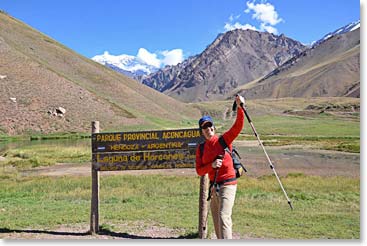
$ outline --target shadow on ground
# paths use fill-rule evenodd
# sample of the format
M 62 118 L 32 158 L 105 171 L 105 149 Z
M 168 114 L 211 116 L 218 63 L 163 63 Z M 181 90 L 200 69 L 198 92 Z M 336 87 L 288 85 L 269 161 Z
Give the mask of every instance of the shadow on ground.
M 153 237 L 128 234 L 129 233 L 114 232 L 110 230 L 106 229 L 101 229 L 99 233 L 97 234 L 102 235 L 106 235 L 114 237 L 126 238 L 133 239 L 193 239 L 198 238 L 198 233 L 191 233 L 184 235 L 176 237 Z
M 154 237 L 137 235 L 133 235 L 128 233 L 116 232 L 106 229 L 101 229 L 98 234 L 93 234 L 97 236 L 100 235 L 109 236 L 111 237 L 129 239 L 197 239 L 198 237 L 198 233 L 191 233 L 184 235 L 176 237 Z M 33 229 L 28 230 L 12 229 L 4 228 L 0 228 L 0 239 L 1 237 L 1 233 L 18 233 L 41 234 L 46 234 L 58 236 L 71 236 L 69 237 L 78 236 L 87 236 L 94 235 L 89 232 L 90 231 L 84 232 L 65 232 L 59 231 L 37 230 L 31 230 Z

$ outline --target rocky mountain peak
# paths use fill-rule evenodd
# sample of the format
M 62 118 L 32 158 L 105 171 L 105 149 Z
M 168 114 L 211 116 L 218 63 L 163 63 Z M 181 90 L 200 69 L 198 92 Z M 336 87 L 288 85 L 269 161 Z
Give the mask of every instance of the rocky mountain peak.
M 268 33 L 249 30 L 236 29 L 219 35 L 202 53 L 176 66 L 150 74 L 143 79 L 143 83 L 180 100 L 188 102 L 220 99 L 236 87 L 240 86 L 268 73 L 286 61 L 293 56 L 302 52 L 306 47 L 299 42 L 286 37 L 285 35 L 276 35 Z

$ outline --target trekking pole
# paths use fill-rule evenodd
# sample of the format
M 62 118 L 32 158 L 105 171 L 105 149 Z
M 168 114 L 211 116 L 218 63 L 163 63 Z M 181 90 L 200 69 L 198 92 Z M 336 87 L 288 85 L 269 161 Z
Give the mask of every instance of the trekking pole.
M 248 121 L 258 141 L 264 152 L 269 163 L 270 167 L 274 173 L 279 184 L 284 194 L 291 209 L 293 210 L 293 207 L 291 201 L 288 196 L 275 170 L 274 166 L 267 153 L 263 144 L 262 143 L 249 115 L 242 102 L 241 105 L 240 105 L 245 114 Z
M 209 201 L 211 198 L 211 191 L 213 186 L 215 186 L 216 192 L 219 192 L 216 181 L 218 175 L 219 169 L 220 168 L 216 168 L 214 179 L 213 183 L 210 185 L 208 195 L 207 201 Z M 224 157 L 223 155 L 219 155 L 215 158 L 218 159 L 223 159 Z

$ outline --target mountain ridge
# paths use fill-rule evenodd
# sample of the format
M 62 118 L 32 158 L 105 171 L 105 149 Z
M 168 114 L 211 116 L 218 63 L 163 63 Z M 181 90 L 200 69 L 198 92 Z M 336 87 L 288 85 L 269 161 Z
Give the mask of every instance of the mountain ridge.
M 360 28 L 360 20 L 358 20 L 350 23 L 342 27 L 337 29 L 337 30 L 330 32 L 324 35 L 322 38 L 311 44 L 311 46 L 315 47 L 316 46 L 328 39 L 336 35 L 342 34 L 348 32 L 353 31 L 356 29 Z
M 261 43 L 257 42 L 254 50 L 248 49 L 244 52 L 238 51 L 241 48 L 238 41 L 230 42 L 224 42 L 229 50 L 218 48 L 223 40 L 228 40 L 233 32 L 240 32 L 239 30 L 225 33 L 220 35 L 200 54 L 190 61 L 180 67 L 174 67 L 164 71 L 160 70 L 145 77 L 142 82 L 147 85 L 175 98 L 187 102 L 219 100 L 231 98 L 235 94 L 248 88 L 257 83 L 258 84 L 270 77 L 275 76 L 283 70 L 289 69 L 293 64 L 298 62 L 302 56 L 310 57 L 314 50 L 323 55 L 313 55 L 314 61 L 308 61 L 309 65 L 306 64 L 303 68 L 304 72 L 299 71 L 294 73 L 304 73 L 309 70 L 308 66 L 314 67 L 319 62 L 318 66 L 328 63 L 327 58 L 331 61 L 339 59 L 338 64 L 330 65 L 326 71 L 321 70 L 317 73 L 325 73 L 324 76 L 317 77 L 329 82 L 317 84 L 321 87 L 317 89 L 316 83 L 306 81 L 304 86 L 298 85 L 297 89 L 287 90 L 287 86 L 290 86 L 291 82 L 284 83 L 287 85 L 282 86 L 280 80 L 277 82 L 278 86 L 274 87 L 269 84 L 266 86 L 256 87 L 260 92 L 255 92 L 255 87 L 250 91 L 246 89 L 246 93 L 252 98 L 267 97 L 279 97 L 284 96 L 288 97 L 313 96 L 352 96 L 359 97 L 359 49 L 357 49 L 353 57 L 343 60 L 338 56 L 343 56 L 344 46 L 348 44 L 348 39 L 338 40 L 341 35 L 347 36 L 351 32 L 358 33 L 355 37 L 355 45 L 359 44 L 359 33 L 360 21 L 356 21 L 348 24 L 332 32 L 330 32 L 309 47 L 304 46 L 301 50 L 291 53 L 291 56 L 284 56 L 280 59 L 279 53 L 271 58 L 266 54 L 260 55 L 261 59 L 271 61 L 272 59 L 275 64 L 270 70 L 263 67 L 260 69 L 263 74 L 252 75 L 251 64 L 254 60 L 253 57 L 262 53 L 259 49 L 265 50 Z M 241 54 L 243 59 L 241 63 L 243 67 L 234 70 L 230 68 L 235 66 L 231 60 L 226 57 L 221 56 L 224 51 L 233 53 L 237 52 Z M 216 69 L 223 73 L 230 71 L 227 75 L 221 77 L 222 81 L 228 81 L 218 85 L 218 81 L 214 80 Z M 241 74 L 241 82 L 232 75 L 240 73 L 242 68 L 247 67 L 246 74 Z M 286 38 L 284 34 L 274 36 L 283 41 L 279 44 L 285 44 L 291 40 Z M 341 87 L 338 83 L 332 81 L 340 81 L 340 77 L 349 83 L 343 82 Z M 209 70 L 204 66 L 200 66 L 201 63 L 209 64 Z M 222 67 L 210 66 L 216 63 L 221 63 Z M 333 68 L 337 74 L 340 70 L 340 75 L 333 75 Z M 252 66 L 258 67 L 264 64 L 258 63 Z M 306 84 L 314 90 L 313 92 L 308 90 Z M 266 33 L 251 31 L 255 33 L 266 35 Z M 195 70 L 198 65 L 201 71 Z M 326 88 L 326 84 L 334 89 Z M 254 40 L 247 41 L 251 44 Z M 204 86 L 200 85 L 204 80 Z M 349 72 L 347 67 L 353 71 Z M 319 49 L 326 49 L 323 52 Z M 211 58 L 208 54 L 212 53 Z M 271 36 L 267 39 L 271 40 Z

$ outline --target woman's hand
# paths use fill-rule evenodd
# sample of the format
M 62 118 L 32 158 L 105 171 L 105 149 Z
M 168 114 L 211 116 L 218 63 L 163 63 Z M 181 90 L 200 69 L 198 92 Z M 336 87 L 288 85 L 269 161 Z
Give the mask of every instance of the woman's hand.
M 213 169 L 220 168 L 222 166 L 223 160 L 223 156 L 219 156 L 213 161 L 212 166 Z
M 245 106 L 245 101 L 244 97 L 240 96 L 241 95 L 236 95 L 236 100 L 235 98 L 237 106 L 237 107 L 241 108 L 241 103 L 244 108 Z

